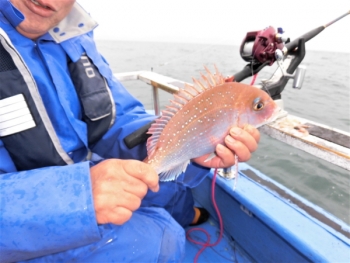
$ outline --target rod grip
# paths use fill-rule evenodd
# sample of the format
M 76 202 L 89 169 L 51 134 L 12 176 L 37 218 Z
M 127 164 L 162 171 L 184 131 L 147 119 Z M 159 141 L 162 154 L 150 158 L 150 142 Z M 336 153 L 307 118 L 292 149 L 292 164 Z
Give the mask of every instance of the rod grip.
M 143 143 L 147 141 L 147 140 L 151 135 L 152 134 L 147 134 L 148 131 L 151 126 L 154 122 L 155 121 L 151 121 L 137 130 L 125 137 L 124 140 L 125 145 L 130 149 L 141 143 Z

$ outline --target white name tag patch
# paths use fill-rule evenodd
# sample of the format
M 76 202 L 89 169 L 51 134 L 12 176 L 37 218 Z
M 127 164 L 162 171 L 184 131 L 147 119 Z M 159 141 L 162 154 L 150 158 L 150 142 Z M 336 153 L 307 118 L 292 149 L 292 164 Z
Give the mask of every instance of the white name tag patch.
M 1 137 L 13 134 L 32 128 L 36 126 L 27 104 L 24 98 L 23 94 L 19 94 L 5 99 L 0 100 L 0 137 Z

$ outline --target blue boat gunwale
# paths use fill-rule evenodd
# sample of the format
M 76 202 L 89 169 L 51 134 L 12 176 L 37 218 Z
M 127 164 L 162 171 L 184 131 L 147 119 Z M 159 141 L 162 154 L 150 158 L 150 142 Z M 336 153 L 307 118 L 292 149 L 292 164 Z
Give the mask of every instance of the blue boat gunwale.
M 345 223 L 325 210 L 317 206 L 306 199 L 298 195 L 294 192 L 275 181 L 263 174 L 257 175 L 251 168 L 246 170 L 240 170 L 243 174 L 259 184 L 266 187 L 268 191 L 277 194 L 281 199 L 286 201 L 290 205 L 295 206 L 299 208 L 299 212 L 309 215 L 311 219 L 315 221 L 315 223 L 320 224 L 332 234 L 342 239 L 345 237 L 349 239 L 350 237 L 350 226 Z M 264 180 L 263 176 L 267 177 Z
M 216 199 L 223 217 L 226 234 L 232 237 L 255 261 L 282 262 L 348 262 L 350 258 L 350 240 L 347 236 L 350 232 L 349 226 L 326 211 L 306 200 L 262 173 L 245 163 L 239 163 L 240 173 L 236 190 L 233 190 L 234 181 L 218 177 L 216 183 Z M 293 197 L 293 201 L 297 200 L 341 228 L 342 233 L 316 218 L 290 200 L 279 194 L 276 190 L 271 189 L 246 175 L 247 171 L 253 172 L 261 180 L 270 182 L 283 192 L 288 193 L 288 197 Z M 200 186 L 192 189 L 197 202 L 208 210 L 217 220 L 210 198 L 210 186 L 213 175 L 213 170 Z

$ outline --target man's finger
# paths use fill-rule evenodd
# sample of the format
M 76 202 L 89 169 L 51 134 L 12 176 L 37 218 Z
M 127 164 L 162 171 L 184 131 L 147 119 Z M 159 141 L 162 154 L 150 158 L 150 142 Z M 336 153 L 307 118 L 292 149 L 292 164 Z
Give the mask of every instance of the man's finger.
M 244 161 L 242 162 L 249 160 L 251 156 L 251 151 L 245 144 L 238 140 L 236 140 L 229 135 L 225 137 L 225 142 L 226 146 L 238 156 L 239 161 Z
M 230 129 L 229 136 L 230 136 L 236 141 L 238 141 L 245 145 L 247 149 L 248 149 L 250 153 L 256 151 L 256 150 L 258 147 L 258 145 L 255 137 L 249 132 L 245 130 L 238 127 L 234 127 Z M 227 146 L 231 149 L 234 150 L 229 146 L 231 145 L 230 142 Z M 252 132 L 253 132 L 253 130 L 249 130 Z
M 111 223 L 117 225 L 121 225 L 128 221 L 131 217 L 133 212 L 123 207 L 116 207 L 112 209 L 111 209 L 105 213 L 96 213 L 96 218 L 98 223 L 101 224 Z
M 159 189 L 159 177 L 155 170 L 149 165 L 145 163 L 135 160 L 128 160 L 124 162 L 123 163 L 123 168 L 126 173 L 140 180 L 146 184 L 153 192 L 157 192 Z
M 125 191 L 127 192 L 135 195 L 142 199 L 147 193 L 148 189 L 148 187 L 144 182 L 137 178 L 130 176 L 129 177 L 120 182 L 119 183 L 124 190 Z
M 131 211 L 135 211 L 136 210 L 140 207 L 141 203 L 141 199 L 137 196 L 136 195 L 125 192 L 121 193 L 123 194 L 115 195 L 114 198 L 114 208 L 117 207 L 123 207 Z
M 259 143 L 260 139 L 260 134 L 259 130 L 255 127 L 251 125 L 247 124 L 245 124 L 243 128 L 243 130 L 247 131 L 248 133 L 252 135 L 256 142 Z
M 133 194 L 126 192 L 121 189 L 117 189 L 113 192 L 111 192 L 107 194 L 104 194 L 96 195 L 94 199 L 95 210 L 102 213 L 103 211 L 107 211 L 116 207 L 123 207 L 129 210 L 134 211 L 138 209 L 140 207 L 141 203 L 141 198 Z
M 234 155 L 232 151 L 226 147 L 220 144 L 218 144 L 216 148 L 216 153 L 220 161 L 219 162 L 215 167 L 229 167 L 235 164 L 235 160 Z

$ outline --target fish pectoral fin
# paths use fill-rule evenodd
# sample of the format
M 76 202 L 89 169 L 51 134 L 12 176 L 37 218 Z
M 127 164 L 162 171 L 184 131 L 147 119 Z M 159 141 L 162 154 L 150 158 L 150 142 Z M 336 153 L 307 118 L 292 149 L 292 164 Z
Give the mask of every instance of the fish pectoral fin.
M 218 155 L 214 152 L 210 154 L 204 161 L 204 162 L 208 162 L 209 161 Z
M 176 179 L 179 175 L 185 171 L 187 167 L 190 162 L 189 160 L 176 166 L 170 170 L 163 172 L 161 172 L 159 176 L 161 182 L 162 181 L 171 181 Z

